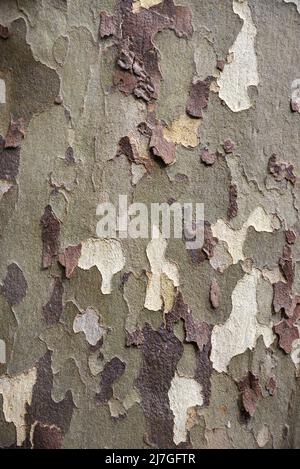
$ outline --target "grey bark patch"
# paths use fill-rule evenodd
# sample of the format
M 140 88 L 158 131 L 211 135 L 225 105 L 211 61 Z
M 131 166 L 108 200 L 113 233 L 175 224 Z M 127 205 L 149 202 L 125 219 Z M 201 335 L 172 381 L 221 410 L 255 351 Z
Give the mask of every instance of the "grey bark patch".
M 249 227 L 248 229 L 246 238 L 244 243 L 243 250 L 245 257 L 253 260 L 256 267 L 261 269 L 265 267 L 272 268 L 278 265 L 279 260 L 281 256 L 282 248 L 283 243 L 284 245 L 284 232 L 278 231 L 273 233 L 261 232 L 257 232 L 254 227 Z
M 4 280 L 0 291 L 6 299 L 8 303 L 12 306 L 19 304 L 23 300 L 26 295 L 27 290 L 28 286 L 27 282 L 22 271 L 18 265 L 13 263 L 8 266 L 7 270 L 7 274 Z
M 59 93 L 59 78 L 55 71 L 49 68 L 34 58 L 32 51 L 26 40 L 26 21 L 22 18 L 11 23 L 10 28 L 11 35 L 9 39 L 1 42 L 0 69 L 10 71 L 11 75 L 10 91 L 8 100 L 11 104 L 11 112 L 14 117 L 22 117 L 27 121 L 37 112 L 41 112 L 52 106 L 55 98 Z

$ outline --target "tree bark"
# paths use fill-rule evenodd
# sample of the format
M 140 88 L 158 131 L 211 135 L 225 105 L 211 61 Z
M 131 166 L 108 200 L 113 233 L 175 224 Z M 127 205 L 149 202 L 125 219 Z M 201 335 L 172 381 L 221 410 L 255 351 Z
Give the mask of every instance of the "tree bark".
M 300 29 L 300 2 L 296 0 L 61 0 L 1 0 L 0 7 L 0 447 L 49 448 L 300 448 L 299 364 L 300 360 L 300 227 L 299 223 Z M 188 206 L 193 208 L 193 222 L 189 221 Z

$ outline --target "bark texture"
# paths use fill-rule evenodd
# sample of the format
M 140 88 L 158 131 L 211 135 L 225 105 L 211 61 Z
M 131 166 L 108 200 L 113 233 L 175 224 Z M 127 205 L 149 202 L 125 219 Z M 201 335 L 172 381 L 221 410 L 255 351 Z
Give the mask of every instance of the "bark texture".
M 300 225 L 299 221 L 300 127 L 300 1 L 294 0 L 0 0 L 0 447 L 38 448 L 300 448 Z M 129 203 L 204 203 L 204 241 L 203 248 L 188 250 L 185 239 L 97 237 L 98 204 L 106 201 L 118 206 L 119 195 L 126 195 Z

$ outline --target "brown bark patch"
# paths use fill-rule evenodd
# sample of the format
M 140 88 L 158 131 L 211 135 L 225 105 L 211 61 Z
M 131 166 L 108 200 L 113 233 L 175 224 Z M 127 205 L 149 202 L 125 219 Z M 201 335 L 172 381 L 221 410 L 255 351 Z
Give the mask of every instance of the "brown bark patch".
M 292 164 L 280 161 L 277 160 L 277 157 L 274 153 L 270 158 L 268 162 L 268 172 L 272 175 L 275 180 L 279 182 L 285 179 L 285 180 L 289 181 L 294 185 L 296 181 L 296 177 L 294 173 L 293 174 L 294 168 Z
M 127 157 L 130 162 L 139 162 L 141 158 L 140 157 L 139 153 L 135 144 L 128 136 L 125 136 L 120 139 L 119 144 L 119 149 L 117 153 L 117 156 L 124 155 Z
M 201 263 L 208 259 L 212 258 L 214 253 L 214 248 L 217 244 L 218 242 L 217 238 L 213 237 L 213 234 L 211 229 L 211 225 L 208 221 L 204 221 L 204 242 L 202 248 L 198 249 L 190 249 L 189 252 L 191 259 L 193 263 Z
M 268 380 L 265 387 L 271 397 L 272 396 L 275 394 L 277 387 L 277 383 L 276 378 L 275 376 L 271 376 Z
M 30 428 L 35 422 L 39 422 L 40 425 L 53 426 L 57 428 L 65 435 L 69 428 L 73 412 L 74 404 L 71 391 L 68 390 L 63 400 L 59 402 L 54 402 L 52 398 L 51 393 L 53 386 L 53 374 L 51 364 L 51 352 L 49 351 L 38 361 L 37 372 L 37 380 L 33 388 L 31 405 L 27 409 L 27 414 L 26 419 L 28 426 L 28 438 L 29 440 Z M 43 438 L 45 439 L 45 434 Z
M 69 163 L 75 163 L 74 149 L 70 146 L 69 145 L 65 153 L 65 160 Z
M 233 152 L 235 148 L 235 142 L 234 142 L 230 139 L 226 139 L 223 144 L 223 148 L 226 154 L 229 154 Z
M 9 30 L 7 27 L 0 24 L 0 37 L 3 39 L 8 39 L 10 35 Z
M 292 230 L 287 230 L 285 233 L 287 243 L 291 245 L 295 243 L 296 239 L 296 233 Z
M 154 127 L 152 131 L 152 135 L 150 141 L 150 148 L 154 156 L 158 157 L 167 165 L 174 163 L 175 159 L 176 147 L 173 142 L 169 142 L 164 138 L 163 133 L 163 127 L 159 124 Z
M 257 405 L 258 401 L 262 394 L 261 389 L 258 378 L 250 370 L 245 378 L 238 383 L 238 387 L 242 394 L 242 402 L 244 409 L 250 416 L 254 415 Z
M 23 118 L 20 118 L 15 120 L 11 119 L 10 125 L 7 133 L 5 139 L 5 148 L 16 148 L 20 147 L 23 139 L 24 139 L 25 135 L 25 122 Z
M 194 342 L 197 348 L 196 353 L 196 361 L 195 380 L 201 384 L 205 406 L 209 404 L 209 402 L 211 391 L 211 384 L 210 380 L 213 368 L 210 360 L 211 346 L 211 335 L 213 326 L 204 322 L 199 321 L 193 318 L 192 313 L 187 305 L 183 300 L 182 294 L 179 292 L 177 296 L 172 309 L 166 316 L 166 327 L 169 332 L 173 332 L 174 326 L 181 318 L 184 322 L 184 324 L 186 335 L 185 340 L 188 342 Z
M 122 376 L 125 371 L 126 366 L 124 362 L 123 362 L 117 357 L 115 357 L 105 365 L 103 370 L 101 374 L 100 387 L 100 392 L 96 394 L 96 399 L 97 403 L 101 404 L 106 403 L 113 397 L 113 386 L 114 382 L 118 380 Z
M 281 320 L 278 324 L 274 326 L 274 330 L 275 332 L 279 337 L 279 344 L 282 349 L 287 353 L 290 353 L 292 350 L 292 345 L 295 340 L 299 338 L 299 332 L 297 327 L 289 322 L 289 321 L 285 319 Z
M 237 188 L 236 184 L 230 184 L 229 191 L 229 205 L 227 213 L 229 219 L 231 219 L 237 216 L 238 210 L 237 197 L 238 195 Z
M 138 98 L 147 102 L 157 99 L 161 77 L 158 61 L 158 52 L 154 44 L 154 38 L 157 33 L 165 29 L 173 29 L 177 36 L 187 38 L 191 37 L 193 30 L 191 20 L 191 12 L 187 7 L 174 5 L 173 0 L 166 0 L 161 4 L 133 13 L 132 8 L 132 0 L 118 0 L 114 15 L 109 15 L 105 12 L 100 12 L 100 27 L 99 34 L 100 38 L 113 36 L 117 42 L 119 50 L 117 60 L 117 67 L 122 71 L 121 75 L 117 70 L 113 81 L 121 91 L 134 94 Z
M 148 432 L 145 438 L 151 445 L 161 448 L 170 448 L 174 447 L 173 436 L 173 431 L 174 417 L 169 404 L 168 392 L 177 367 L 178 362 L 182 355 L 183 351 L 183 345 L 176 337 L 173 332 L 160 327 L 157 331 L 153 330 L 149 324 L 146 324 L 142 331 L 145 339 L 142 348 L 142 366 L 139 373 L 136 384 L 141 396 L 141 403 L 148 425 Z
M 60 449 L 62 445 L 63 441 L 63 435 L 61 429 L 53 426 L 51 427 L 47 425 L 42 424 L 38 422 L 34 427 L 33 438 L 33 449 Z
M 59 320 L 63 311 L 63 286 L 60 278 L 56 278 L 53 290 L 49 301 L 43 308 L 43 314 L 47 325 L 53 325 L 59 322 Z
M 201 155 L 201 161 L 205 164 L 209 166 L 213 165 L 216 161 L 217 157 L 215 152 L 212 152 L 208 149 L 206 148 L 202 150 Z
M 19 168 L 20 158 L 20 148 L 5 148 L 5 141 L 0 135 L 0 179 L 15 183 Z
M 210 290 L 210 301 L 213 308 L 215 309 L 219 308 L 220 304 L 220 295 L 221 293 L 219 285 L 216 279 L 213 279 L 211 283 Z
M 81 254 L 81 243 L 77 244 L 79 245 L 72 246 L 68 246 L 63 252 L 59 254 L 59 261 L 61 265 L 65 267 L 65 274 L 67 278 L 70 278 L 73 274 L 78 264 L 79 259 Z
M 13 263 L 8 266 L 7 270 L 7 274 L 4 280 L 1 288 L 1 292 L 6 299 L 8 303 L 12 306 L 19 304 L 23 300 L 26 295 L 27 290 L 28 286 L 27 282 L 22 271 L 18 265 Z
M 44 213 L 41 219 L 42 231 L 43 252 L 42 253 L 42 264 L 43 268 L 47 268 L 51 266 L 52 262 L 52 258 L 58 255 L 59 247 L 60 223 L 49 204 L 45 209 Z
M 132 346 L 137 346 L 137 347 L 141 346 L 144 342 L 144 336 L 142 330 L 138 329 L 136 329 L 136 330 L 131 333 L 130 334 L 127 330 L 126 333 L 126 345 L 127 347 Z
M 214 77 L 207 77 L 204 81 L 199 80 L 191 84 L 189 91 L 189 95 L 186 107 L 186 111 L 189 116 L 197 118 L 202 118 L 202 111 L 207 108 L 208 103 L 209 99 L 210 85 Z

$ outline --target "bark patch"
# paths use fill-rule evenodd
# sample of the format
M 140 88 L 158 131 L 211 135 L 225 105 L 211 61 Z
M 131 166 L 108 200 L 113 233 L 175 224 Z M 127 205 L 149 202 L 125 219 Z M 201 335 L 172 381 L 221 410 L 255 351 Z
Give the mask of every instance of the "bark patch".
M 261 388 L 259 384 L 259 380 L 253 373 L 249 371 L 245 378 L 238 383 L 238 387 L 242 394 L 242 402 L 244 409 L 249 415 L 249 416 L 253 416 L 255 412 L 257 405 L 258 401 L 262 394 L 261 392 Z
M 31 404 L 27 409 L 27 416 L 26 418 L 28 426 L 27 430 L 29 439 L 30 429 L 37 421 L 41 426 L 54 427 L 60 432 L 65 435 L 69 428 L 73 412 L 74 404 L 71 391 L 68 390 L 63 400 L 59 402 L 54 402 L 52 398 L 51 393 L 53 386 L 53 374 L 51 364 L 51 352 L 49 351 L 38 361 L 37 374 L 37 380 L 33 387 L 32 398 Z M 60 442 L 58 434 L 50 436 L 49 430 L 42 430 L 37 428 L 36 443 L 48 445 L 55 438 L 56 443 Z
M 68 246 L 63 252 L 59 254 L 59 261 L 61 265 L 65 267 L 65 274 L 67 278 L 70 278 L 73 274 L 78 264 L 79 259 L 81 254 L 81 244 L 77 244 L 79 245 L 72 246 Z
M 47 268 L 51 266 L 52 262 L 52 258 L 59 254 L 59 247 L 60 223 L 49 204 L 45 209 L 44 213 L 41 219 L 42 231 L 42 239 L 43 245 L 42 262 L 43 268 Z
M 142 348 L 142 364 L 136 384 L 141 396 L 141 404 L 148 423 L 148 433 L 145 438 L 150 445 L 156 446 L 162 448 L 167 448 L 174 447 L 173 438 L 173 433 L 174 417 L 170 407 L 168 392 L 175 374 L 177 364 L 183 353 L 183 345 L 176 337 L 173 332 L 160 327 L 157 331 L 153 330 L 149 324 L 146 324 L 143 330 L 143 334 L 145 339 Z
M 122 376 L 125 371 L 126 366 L 124 362 L 123 362 L 117 357 L 115 357 L 105 365 L 101 375 L 100 388 L 100 392 L 96 394 L 96 399 L 97 403 L 101 404 L 106 403 L 113 397 L 113 386 L 114 382 L 118 380 Z
M 60 278 L 56 278 L 53 290 L 51 297 L 49 301 L 43 308 L 43 314 L 47 325 L 51 326 L 59 322 L 59 320 L 63 311 L 63 286 Z
M 19 304 L 23 300 L 26 295 L 27 290 L 28 286 L 27 282 L 22 271 L 18 265 L 13 263 L 8 266 L 7 270 L 7 274 L 4 280 L 1 288 L 1 292 L 6 299 L 8 303 L 12 306 Z
M 186 107 L 186 111 L 189 116 L 197 118 L 202 118 L 203 112 L 202 114 L 203 109 L 206 109 L 208 104 L 209 98 L 210 85 L 213 79 L 212 77 L 207 77 L 204 81 L 199 80 L 191 84 L 189 92 L 189 95 Z

